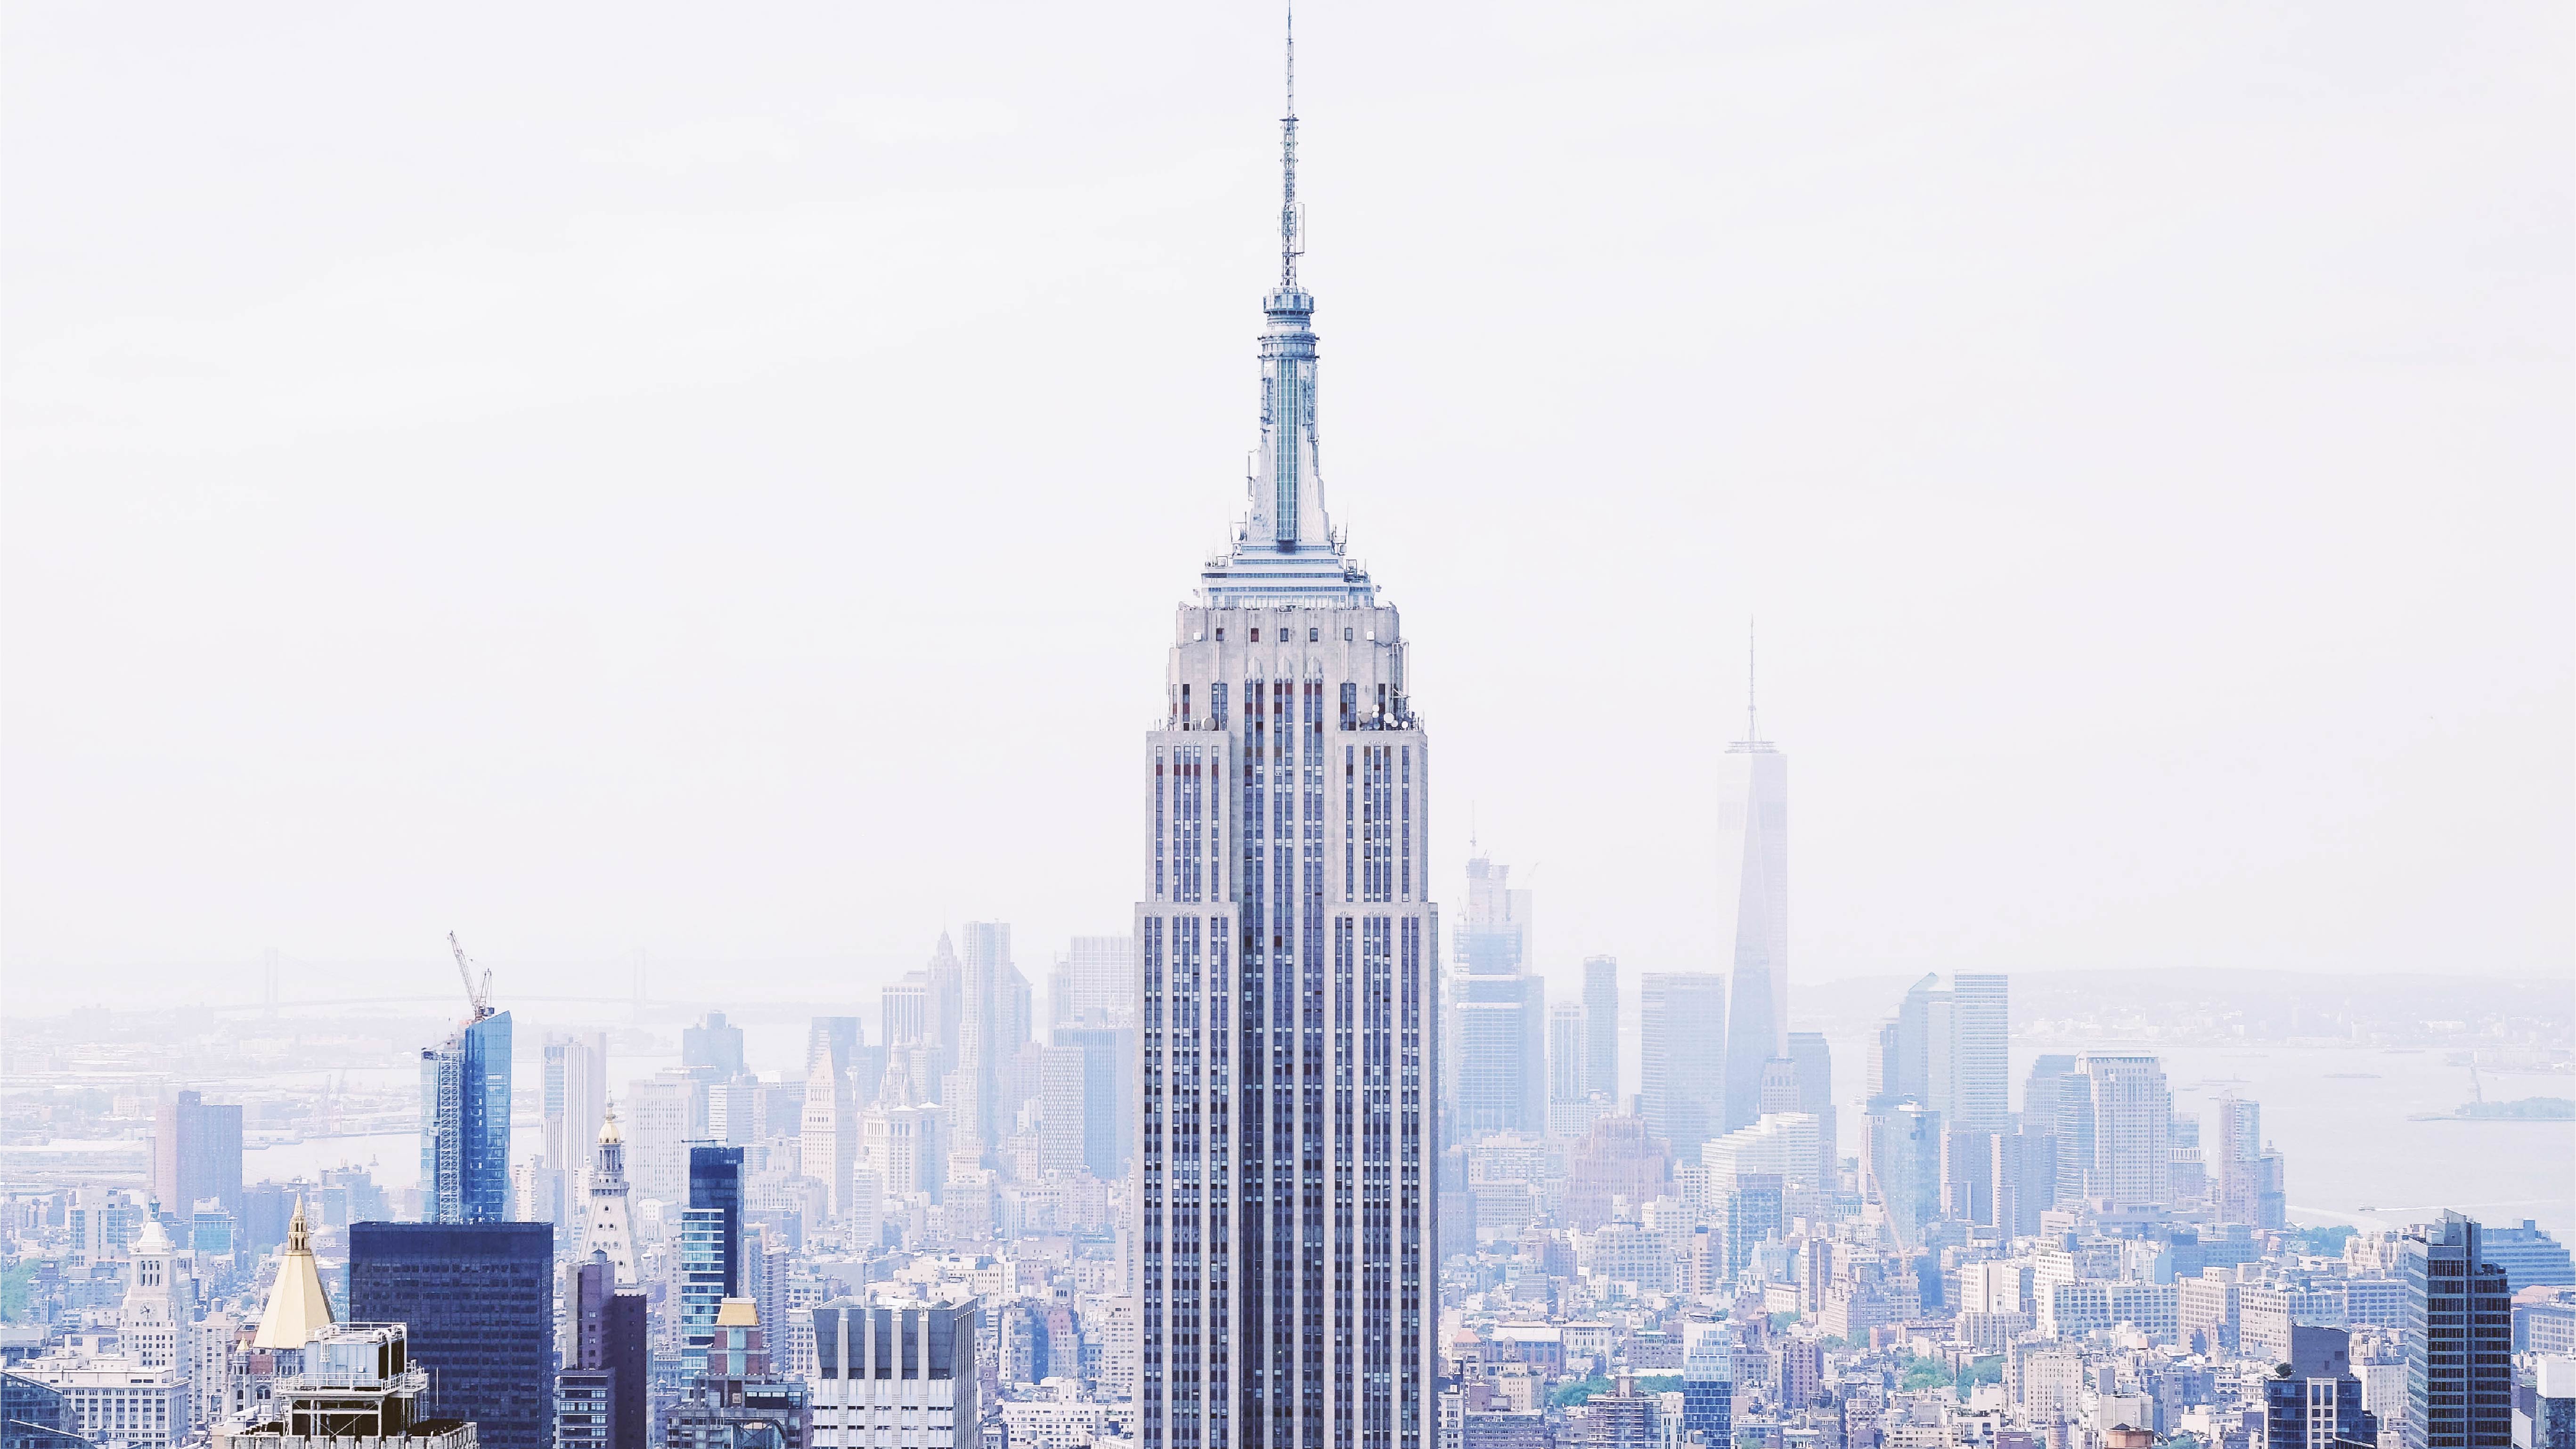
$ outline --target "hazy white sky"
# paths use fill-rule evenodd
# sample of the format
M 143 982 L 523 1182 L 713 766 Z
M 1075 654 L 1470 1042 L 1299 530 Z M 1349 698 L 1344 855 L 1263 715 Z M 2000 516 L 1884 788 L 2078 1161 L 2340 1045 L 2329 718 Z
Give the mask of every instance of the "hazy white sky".
M 1276 181 L 1277 7 L 12 7 L 0 12 L 5 372 L 0 954 L 19 1008 L 144 991 L 247 996 L 220 968 L 279 949 L 296 992 L 446 990 L 445 929 L 529 990 L 621 989 L 632 952 L 737 996 L 865 994 L 958 919 L 1009 918 L 1032 977 L 1069 934 L 1123 929 L 1142 873 L 1140 733 L 1157 711 L 1170 612 L 1239 505 Z M 2576 971 L 2576 694 L 2571 25 L 2565 5 L 1385 6 L 1311 0 L 1298 19 L 1330 503 L 1406 618 L 1437 757 L 1442 898 L 1456 903 L 1469 826 L 1534 889 L 1544 965 L 1610 951 L 1637 969 L 1714 968 L 1711 756 L 1742 729 L 1745 618 L 1761 616 L 1763 727 L 1792 757 L 1792 973 L 2183 965 L 2549 973 Z

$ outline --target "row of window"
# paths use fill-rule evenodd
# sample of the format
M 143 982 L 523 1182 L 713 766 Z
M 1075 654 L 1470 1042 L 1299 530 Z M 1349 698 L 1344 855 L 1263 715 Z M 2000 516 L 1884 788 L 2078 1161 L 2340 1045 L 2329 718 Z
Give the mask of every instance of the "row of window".
M 1306 643 L 1321 643 L 1323 630 L 1320 626 L 1308 626 Z M 1290 642 L 1294 631 L 1290 629 L 1274 629 L 1274 642 Z M 1341 630 L 1343 642 L 1356 642 L 1357 631 L 1352 627 L 1346 626 Z M 1255 643 L 1261 642 L 1262 631 L 1258 626 L 1248 629 L 1248 642 Z M 1214 630 L 1216 642 L 1224 642 L 1226 638 L 1226 627 L 1220 626 Z M 1366 637 L 1374 643 L 1375 632 L 1372 628 Z

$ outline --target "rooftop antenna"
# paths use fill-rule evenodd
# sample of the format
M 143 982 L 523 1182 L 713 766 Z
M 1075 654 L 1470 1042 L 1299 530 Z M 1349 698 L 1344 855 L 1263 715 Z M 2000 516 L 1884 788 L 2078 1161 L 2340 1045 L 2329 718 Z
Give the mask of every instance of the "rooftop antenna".
M 1295 261 L 1302 251 L 1302 212 L 1296 198 L 1296 137 L 1297 119 L 1294 102 L 1293 2 L 1287 6 L 1286 50 L 1286 113 L 1283 118 L 1283 205 L 1281 217 L 1282 264 L 1281 283 L 1283 291 L 1296 286 Z

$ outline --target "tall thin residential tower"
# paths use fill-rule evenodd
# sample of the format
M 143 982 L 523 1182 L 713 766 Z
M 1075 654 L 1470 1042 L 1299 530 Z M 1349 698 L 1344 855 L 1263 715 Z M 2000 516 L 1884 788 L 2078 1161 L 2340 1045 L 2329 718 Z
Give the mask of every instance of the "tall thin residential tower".
M 1135 1184 L 1143 1312 L 1139 1407 L 1144 1449 L 1428 1449 L 1435 1435 L 1436 1236 L 1438 939 L 1429 890 L 1429 742 L 1410 701 L 1399 617 L 1329 525 L 1319 472 L 1314 299 L 1299 285 L 1292 49 L 1290 103 L 1284 120 L 1279 282 L 1264 300 L 1260 447 L 1250 470 L 1247 507 L 1230 549 L 1205 563 L 1198 598 L 1180 607 L 1167 665 L 1167 719 L 1144 740 L 1150 797 L 1147 892 L 1135 909 L 1140 1086 Z

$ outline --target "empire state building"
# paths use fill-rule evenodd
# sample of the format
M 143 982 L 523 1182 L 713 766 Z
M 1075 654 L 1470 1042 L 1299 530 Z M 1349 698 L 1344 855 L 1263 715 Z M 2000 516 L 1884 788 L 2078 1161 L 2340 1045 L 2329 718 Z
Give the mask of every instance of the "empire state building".
M 1145 1449 L 1429 1449 L 1435 1434 L 1437 912 L 1429 900 L 1429 749 L 1409 694 L 1401 619 L 1329 524 L 1320 467 L 1314 298 L 1299 285 L 1292 44 L 1283 161 L 1279 282 L 1262 304 L 1260 445 L 1231 549 L 1204 564 L 1196 597 L 1178 607 L 1167 663 L 1166 719 L 1145 737 L 1151 828 L 1135 919 L 1141 1094 L 1135 1201 L 1143 1323 L 1138 1401 Z

